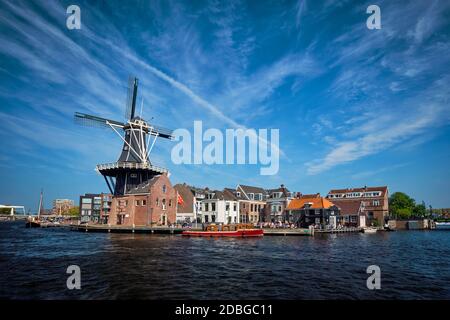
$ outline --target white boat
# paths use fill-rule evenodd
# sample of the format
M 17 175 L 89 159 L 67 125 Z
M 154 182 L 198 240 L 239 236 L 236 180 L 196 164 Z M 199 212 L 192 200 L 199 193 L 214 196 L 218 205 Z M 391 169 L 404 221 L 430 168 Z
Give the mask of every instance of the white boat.
M 365 227 L 367 228 L 363 228 L 362 231 L 364 233 L 376 233 L 378 229 L 373 227 Z
M 436 229 L 443 230 L 450 230 L 450 222 L 436 222 L 435 225 L 436 225 Z

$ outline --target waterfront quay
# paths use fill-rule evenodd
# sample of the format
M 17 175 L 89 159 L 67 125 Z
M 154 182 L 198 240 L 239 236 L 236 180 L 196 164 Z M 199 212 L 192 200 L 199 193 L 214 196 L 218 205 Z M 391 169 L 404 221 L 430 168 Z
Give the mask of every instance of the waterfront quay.
M 186 229 L 181 227 L 149 226 L 135 226 L 99 225 L 90 225 L 86 224 L 82 225 L 74 225 L 70 225 L 71 230 L 83 232 L 92 232 L 115 233 L 129 233 L 152 234 L 181 234 L 184 230 L 197 231 L 201 231 L 204 229 L 200 227 Z M 330 230 L 315 230 L 311 228 L 264 228 L 264 235 L 269 236 L 314 236 L 314 232 L 323 233 L 335 233 Z M 339 232 L 360 232 L 360 228 L 346 228 L 349 230 L 339 230 Z
M 180 227 L 153 226 L 135 226 L 105 225 L 90 225 L 86 224 L 84 225 L 71 225 L 71 230 L 85 232 L 123 233 L 129 233 L 152 234 L 180 234 L 185 230 Z M 192 230 L 201 230 L 201 228 L 197 228 L 195 229 L 189 229 Z

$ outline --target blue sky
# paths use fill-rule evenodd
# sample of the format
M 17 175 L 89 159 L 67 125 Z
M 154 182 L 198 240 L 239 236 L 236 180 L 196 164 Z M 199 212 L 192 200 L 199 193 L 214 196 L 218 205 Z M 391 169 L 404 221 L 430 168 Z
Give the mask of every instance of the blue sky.
M 40 187 L 44 188 L 47 208 L 53 198 L 71 198 L 77 201 L 79 194 L 108 191 L 104 181 L 94 170 L 96 164 L 116 161 L 121 147 L 120 141 L 111 130 L 80 127 L 72 122 L 75 110 L 124 121 L 127 77 L 132 73 L 140 79 L 139 96 L 144 98 L 143 116 L 161 126 L 192 129 L 194 120 L 202 120 L 204 128 L 279 128 L 282 154 L 278 176 L 260 176 L 258 165 L 173 165 L 169 154 L 175 142 L 158 140 L 151 155 L 153 163 L 168 167 L 173 183 L 183 182 L 213 188 L 232 187 L 239 183 L 273 188 L 283 183 L 293 191 L 325 194 L 332 188 L 357 187 L 367 185 L 388 185 L 391 192 L 402 191 L 435 207 L 449 207 L 450 119 L 450 3 L 446 1 L 208 1 L 92 1 L 0 1 L 0 178 L 0 203 L 23 204 L 33 210 L 37 207 Z M 376 3 L 381 9 L 382 30 L 369 30 L 366 26 L 366 7 Z M 72 3 L 81 7 L 81 30 L 67 30 L 66 25 L 66 9 Z

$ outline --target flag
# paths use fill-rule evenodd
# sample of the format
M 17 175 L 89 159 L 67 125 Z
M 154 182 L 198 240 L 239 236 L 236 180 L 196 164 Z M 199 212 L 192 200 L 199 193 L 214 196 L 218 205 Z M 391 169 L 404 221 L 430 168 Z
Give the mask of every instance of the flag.
M 177 196 L 177 203 L 181 205 L 184 204 L 184 200 L 183 199 L 180 195 L 179 193 Z

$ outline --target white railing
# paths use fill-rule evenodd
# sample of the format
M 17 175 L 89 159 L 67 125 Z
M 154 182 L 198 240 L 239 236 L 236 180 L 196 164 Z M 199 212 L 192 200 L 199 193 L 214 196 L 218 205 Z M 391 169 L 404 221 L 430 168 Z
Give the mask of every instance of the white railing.
M 116 162 L 114 163 L 100 164 L 96 166 L 96 169 L 100 171 L 101 170 L 116 169 L 120 168 L 133 169 L 147 169 L 163 173 L 167 172 L 167 169 L 149 164 L 150 163 L 146 163 L 124 162 Z

